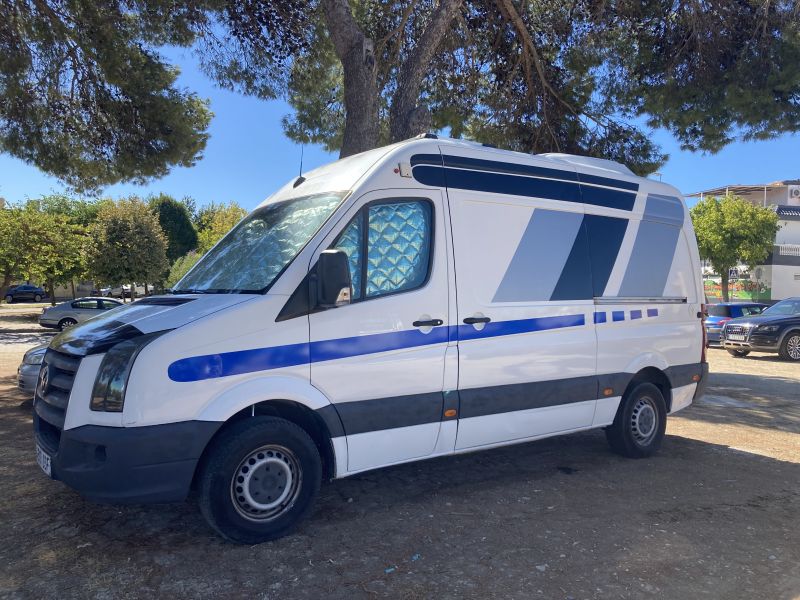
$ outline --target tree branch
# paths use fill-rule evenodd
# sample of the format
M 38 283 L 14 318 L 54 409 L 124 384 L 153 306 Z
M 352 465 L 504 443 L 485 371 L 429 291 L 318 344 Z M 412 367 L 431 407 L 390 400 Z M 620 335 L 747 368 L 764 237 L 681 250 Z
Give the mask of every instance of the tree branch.
M 428 23 L 413 50 L 400 67 L 397 78 L 397 88 L 393 97 L 390 112 L 390 129 L 392 141 L 398 141 L 406 138 L 415 132 L 409 131 L 411 113 L 416 108 L 423 80 L 439 46 L 463 1 L 464 0 L 440 0 L 439 4 L 432 14 Z

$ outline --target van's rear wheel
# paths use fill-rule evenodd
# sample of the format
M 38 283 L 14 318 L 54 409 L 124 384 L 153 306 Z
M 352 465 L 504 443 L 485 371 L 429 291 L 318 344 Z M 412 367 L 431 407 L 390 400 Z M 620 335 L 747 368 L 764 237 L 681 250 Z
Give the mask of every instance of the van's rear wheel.
M 225 538 L 238 543 L 255 544 L 286 536 L 309 513 L 320 487 L 322 468 L 320 456 L 315 443 L 305 431 L 293 423 L 277 417 L 260 416 L 245 419 L 231 425 L 214 441 L 199 476 L 199 502 L 201 511 L 210 525 Z
M 659 449 L 664 436 L 666 424 L 666 405 L 662 393 L 655 385 L 648 383 L 641 383 L 631 390 L 623 399 L 612 425 L 606 428 L 606 437 L 613 451 L 624 456 L 635 458 L 642 458 L 651 456 Z

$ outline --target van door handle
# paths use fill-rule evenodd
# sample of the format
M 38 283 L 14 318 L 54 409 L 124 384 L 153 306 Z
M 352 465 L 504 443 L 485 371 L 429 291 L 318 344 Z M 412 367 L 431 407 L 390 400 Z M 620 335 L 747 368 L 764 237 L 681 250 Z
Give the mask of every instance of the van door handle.
M 463 319 L 463 323 L 468 324 L 489 323 L 492 319 L 488 317 L 468 317 Z
M 428 320 L 421 320 L 415 321 L 411 324 L 415 327 L 430 327 L 439 326 L 443 324 L 443 320 L 439 319 L 432 319 Z

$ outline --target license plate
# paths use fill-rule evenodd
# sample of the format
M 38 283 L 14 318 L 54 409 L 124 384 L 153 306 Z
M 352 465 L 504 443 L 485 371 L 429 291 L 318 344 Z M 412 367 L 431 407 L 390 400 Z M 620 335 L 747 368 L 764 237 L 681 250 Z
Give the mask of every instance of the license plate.
M 729 340 L 736 341 L 744 341 L 745 339 L 745 335 L 741 334 L 729 334 L 725 337 Z
M 45 473 L 50 477 L 52 477 L 51 468 L 51 458 L 38 444 L 36 447 L 36 460 L 38 464 Z

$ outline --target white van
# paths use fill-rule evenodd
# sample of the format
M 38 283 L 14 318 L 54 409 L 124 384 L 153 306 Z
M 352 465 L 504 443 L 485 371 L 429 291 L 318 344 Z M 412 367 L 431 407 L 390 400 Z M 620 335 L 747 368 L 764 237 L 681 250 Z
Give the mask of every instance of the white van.
M 558 154 L 531 156 L 428 135 L 340 160 L 290 182 L 245 218 L 183 278 L 171 295 L 149 297 L 108 312 L 55 337 L 42 364 L 34 406 L 38 462 L 46 472 L 95 502 L 159 502 L 183 500 L 193 488 L 209 524 L 229 540 L 252 544 L 286 535 L 309 512 L 322 481 L 404 462 L 518 443 L 593 428 L 604 428 L 612 449 L 631 458 L 652 455 L 663 441 L 666 416 L 690 405 L 706 381 L 699 258 L 688 210 L 675 187 L 638 177 L 616 162 Z

